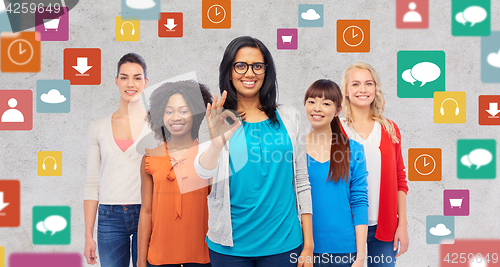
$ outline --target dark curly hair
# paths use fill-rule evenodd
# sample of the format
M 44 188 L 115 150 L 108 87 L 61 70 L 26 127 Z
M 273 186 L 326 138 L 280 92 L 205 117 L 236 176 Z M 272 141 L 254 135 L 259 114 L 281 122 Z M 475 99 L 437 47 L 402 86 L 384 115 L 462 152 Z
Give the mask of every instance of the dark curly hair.
M 188 80 L 188 81 L 167 82 L 158 87 L 150 96 L 150 109 L 146 119 L 156 139 L 166 141 L 170 139 L 171 134 L 165 126 L 164 121 L 165 108 L 171 96 L 175 94 L 180 94 L 186 102 L 193 116 L 193 123 L 191 131 L 191 135 L 193 139 L 197 139 L 200 126 L 206 112 L 206 108 L 207 104 L 212 102 L 212 97 L 207 87 L 203 84 Z

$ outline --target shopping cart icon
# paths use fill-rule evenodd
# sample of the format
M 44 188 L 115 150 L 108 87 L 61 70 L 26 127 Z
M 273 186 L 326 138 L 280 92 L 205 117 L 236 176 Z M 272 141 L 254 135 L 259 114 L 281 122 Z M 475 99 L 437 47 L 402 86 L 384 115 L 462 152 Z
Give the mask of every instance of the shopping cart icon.
M 449 199 L 451 207 L 452 208 L 461 208 L 463 199 L 463 197 L 459 199 L 451 199 L 451 198 Z
M 291 44 L 293 35 L 291 36 L 282 36 L 281 35 L 283 44 L 286 43 L 287 43 Z
M 45 31 L 49 30 L 53 30 L 57 31 L 59 27 L 60 18 L 55 18 L 57 19 L 43 19 L 45 30 Z

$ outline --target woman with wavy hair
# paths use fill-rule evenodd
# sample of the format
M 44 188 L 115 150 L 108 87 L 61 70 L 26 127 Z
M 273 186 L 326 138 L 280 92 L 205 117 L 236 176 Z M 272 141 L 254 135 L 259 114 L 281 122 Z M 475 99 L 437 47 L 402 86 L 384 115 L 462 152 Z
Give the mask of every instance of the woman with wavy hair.
M 371 65 L 364 63 L 355 63 L 347 68 L 344 72 L 341 85 L 341 90 L 343 94 L 343 110 L 344 116 L 341 121 L 344 132 L 350 139 L 354 139 L 364 146 L 366 157 L 368 174 L 368 200 L 369 204 L 368 215 L 368 235 L 367 242 L 368 248 L 366 258 L 369 267 L 380 266 L 395 266 L 396 258 L 407 251 L 409 240 L 407 230 L 406 201 L 407 186 L 405 168 L 401 151 L 401 136 L 397 125 L 383 116 L 385 101 L 381 87 L 380 79 L 376 71 Z M 400 247 L 398 253 L 398 243 Z

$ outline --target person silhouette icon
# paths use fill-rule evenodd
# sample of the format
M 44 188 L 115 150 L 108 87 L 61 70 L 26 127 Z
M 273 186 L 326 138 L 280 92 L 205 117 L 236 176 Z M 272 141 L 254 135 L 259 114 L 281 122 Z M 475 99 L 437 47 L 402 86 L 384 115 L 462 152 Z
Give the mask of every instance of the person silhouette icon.
M 10 108 L 3 113 L 0 121 L 3 122 L 24 122 L 24 118 L 23 113 L 18 110 L 14 108 L 17 106 L 17 101 L 15 98 L 11 98 L 8 100 L 8 104 Z
M 417 6 L 414 2 L 410 2 L 409 5 L 409 9 L 411 10 L 406 13 L 405 14 L 403 18 L 403 22 L 422 22 L 422 18 L 420 14 L 416 11 L 415 10 Z

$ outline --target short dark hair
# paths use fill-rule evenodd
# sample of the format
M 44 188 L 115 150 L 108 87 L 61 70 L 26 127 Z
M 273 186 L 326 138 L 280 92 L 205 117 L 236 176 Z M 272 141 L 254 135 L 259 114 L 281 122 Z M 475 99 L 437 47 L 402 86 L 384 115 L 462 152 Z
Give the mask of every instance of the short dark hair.
M 259 91 L 259 98 L 261 105 L 261 110 L 264 111 L 273 124 L 278 122 L 275 112 L 277 108 L 276 97 L 277 99 L 277 89 L 276 70 L 272 56 L 270 52 L 264 44 L 258 39 L 248 36 L 242 36 L 236 38 L 229 43 L 224 53 L 224 55 L 219 68 L 219 81 L 220 93 L 222 94 L 224 90 L 227 91 L 227 97 L 224 104 L 224 108 L 233 110 L 237 110 L 237 97 L 236 90 L 231 80 L 230 79 L 233 65 L 232 64 L 237 52 L 242 48 L 246 47 L 250 47 L 258 49 L 262 53 L 266 67 L 265 77 L 262 86 Z
M 153 91 L 150 97 L 150 109 L 146 119 L 150 126 L 156 139 L 166 141 L 170 139 L 171 133 L 165 128 L 164 119 L 165 109 L 171 96 L 178 93 L 184 98 L 193 116 L 193 123 L 191 131 L 191 135 L 193 139 L 197 139 L 200 126 L 206 113 L 207 104 L 212 102 L 212 97 L 207 87 L 203 84 L 187 80 L 189 81 L 166 82 Z
M 134 63 L 138 64 L 142 67 L 144 74 L 144 78 L 147 78 L 147 67 L 144 59 L 139 55 L 135 53 L 129 53 L 125 55 L 119 60 L 117 68 L 117 76 L 118 78 L 121 65 L 127 63 Z

